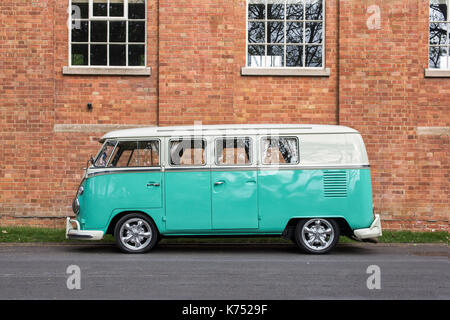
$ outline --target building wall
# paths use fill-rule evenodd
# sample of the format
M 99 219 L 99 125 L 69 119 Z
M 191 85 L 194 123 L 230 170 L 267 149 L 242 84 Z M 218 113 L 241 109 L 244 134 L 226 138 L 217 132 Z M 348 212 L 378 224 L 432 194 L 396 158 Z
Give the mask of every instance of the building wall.
M 433 79 L 424 77 L 424 70 L 428 64 L 428 0 L 355 1 L 347 0 L 340 3 L 341 16 L 348 17 L 340 23 L 340 46 L 339 59 L 340 67 L 339 116 L 341 124 L 353 127 L 362 133 L 366 143 L 372 168 L 375 210 L 382 214 L 383 220 L 388 227 L 397 229 L 401 228 L 423 230 L 448 228 L 449 202 L 449 164 L 448 160 L 450 112 L 450 79 Z M 367 12 L 368 4 L 380 6 L 381 28 L 369 30 L 366 24 L 369 16 Z M 446 131 L 439 128 L 446 127 Z
M 62 74 L 62 68 L 68 64 L 67 0 L 1 0 L 0 9 L 0 225 L 35 225 L 62 226 L 64 216 L 72 215 L 70 206 L 88 157 L 99 149 L 97 140 L 105 131 L 126 126 L 192 124 L 197 120 L 206 124 L 229 123 L 295 123 L 342 124 L 356 128 L 363 134 L 371 160 L 375 210 L 381 214 L 385 227 L 393 229 L 427 230 L 448 228 L 450 93 L 449 78 L 424 78 L 428 57 L 428 0 L 326 0 L 326 67 L 330 69 L 330 77 L 253 77 L 240 75 L 240 70 L 245 64 L 246 0 L 213 1 L 209 0 L 147 0 L 147 63 L 152 69 L 152 76 L 70 76 Z M 366 10 L 373 5 L 378 6 L 380 14 L 379 28 L 370 29 L 367 24 L 373 15 Z M 93 103 L 92 111 L 87 110 L 86 103 Z

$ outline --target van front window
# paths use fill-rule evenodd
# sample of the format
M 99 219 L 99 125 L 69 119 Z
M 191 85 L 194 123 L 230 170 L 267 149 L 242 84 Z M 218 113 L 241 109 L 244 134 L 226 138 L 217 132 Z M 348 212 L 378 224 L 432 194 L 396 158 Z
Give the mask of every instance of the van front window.
M 104 144 L 95 161 L 94 164 L 95 167 L 105 167 L 110 156 L 117 142 L 109 140 Z
M 150 140 L 148 141 L 120 141 L 117 146 L 109 162 L 108 167 L 159 167 L 159 140 Z

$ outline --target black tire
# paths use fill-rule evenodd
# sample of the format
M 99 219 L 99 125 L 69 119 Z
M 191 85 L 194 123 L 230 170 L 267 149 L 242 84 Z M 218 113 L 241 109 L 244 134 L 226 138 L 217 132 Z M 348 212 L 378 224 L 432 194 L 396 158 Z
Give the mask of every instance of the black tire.
M 153 248 L 156 244 L 159 236 L 159 233 L 154 223 L 147 215 L 140 213 L 134 213 L 123 216 L 117 223 L 114 230 L 114 236 L 116 244 L 121 251 L 127 253 L 142 253 L 147 252 Z M 130 239 L 126 241 L 127 237 Z
M 295 229 L 295 241 L 298 247 L 304 252 L 314 254 L 323 254 L 328 252 L 334 248 L 338 242 L 340 234 L 340 230 L 338 224 L 333 219 L 316 218 L 312 219 L 305 219 L 299 220 Z M 314 232 L 306 234 L 308 230 L 303 228 L 308 228 Z M 313 245 L 317 243 L 322 244 L 322 246 L 318 246 L 316 247 Z M 326 232 L 329 228 L 331 231 L 330 235 Z M 313 241 L 313 243 L 308 243 L 308 240 Z M 318 225 L 317 221 L 321 222 Z M 325 242 L 326 246 L 322 243 Z

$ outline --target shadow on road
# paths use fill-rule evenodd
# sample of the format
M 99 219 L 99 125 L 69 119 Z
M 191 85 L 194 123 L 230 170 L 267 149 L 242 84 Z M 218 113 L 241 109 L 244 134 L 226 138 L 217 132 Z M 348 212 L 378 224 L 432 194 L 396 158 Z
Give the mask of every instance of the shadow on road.
M 301 251 L 293 244 L 205 244 L 159 244 L 151 251 L 145 254 L 151 255 L 153 253 L 160 255 L 166 253 L 170 255 L 181 254 L 224 253 L 242 253 L 251 254 L 272 253 L 301 254 L 308 255 Z M 124 254 L 113 244 L 98 244 L 92 245 L 68 246 L 64 251 L 90 254 L 109 254 L 113 253 L 120 254 Z M 326 255 L 361 254 L 370 254 L 377 247 L 372 245 L 348 244 L 339 245 Z

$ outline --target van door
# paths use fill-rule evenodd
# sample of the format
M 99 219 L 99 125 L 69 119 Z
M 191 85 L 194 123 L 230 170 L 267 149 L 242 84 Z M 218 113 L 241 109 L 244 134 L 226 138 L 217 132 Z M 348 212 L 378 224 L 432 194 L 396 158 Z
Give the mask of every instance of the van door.
M 256 167 L 252 167 L 252 140 L 246 136 L 242 138 L 219 138 L 215 140 L 215 161 L 216 165 L 211 174 L 212 204 L 212 229 L 249 229 L 258 228 L 257 174 Z
M 176 231 L 179 233 L 207 230 L 211 230 L 211 182 L 210 169 L 206 161 L 206 140 L 202 139 L 171 139 L 168 143 L 169 153 L 168 166 L 165 172 L 166 229 L 171 232 Z
M 114 172 L 108 178 L 107 188 L 106 193 L 119 207 L 126 208 L 160 208 L 162 205 L 162 188 L 160 160 L 160 141 L 155 139 L 154 140 L 136 141 L 119 141 L 112 155 L 108 165 L 109 168 L 115 168 L 110 172 Z

